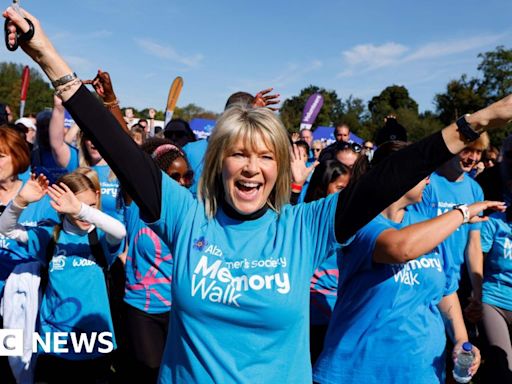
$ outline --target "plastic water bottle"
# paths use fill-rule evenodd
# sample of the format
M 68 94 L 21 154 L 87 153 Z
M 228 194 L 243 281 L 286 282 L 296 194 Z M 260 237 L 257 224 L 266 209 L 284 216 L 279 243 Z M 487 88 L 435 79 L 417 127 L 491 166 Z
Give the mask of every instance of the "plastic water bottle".
M 464 342 L 459 352 L 458 352 L 453 371 L 453 376 L 455 380 L 459 383 L 469 383 L 472 377 L 469 371 L 469 369 L 472 365 L 475 357 L 472 351 L 473 345 L 468 342 Z

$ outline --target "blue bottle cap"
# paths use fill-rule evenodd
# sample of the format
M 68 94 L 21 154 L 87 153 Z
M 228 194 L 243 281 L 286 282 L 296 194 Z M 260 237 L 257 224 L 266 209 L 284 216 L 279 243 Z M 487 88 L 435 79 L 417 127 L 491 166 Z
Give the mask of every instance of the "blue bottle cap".
M 464 344 L 463 342 L 462 348 L 464 351 L 469 352 L 472 350 L 472 344 L 469 342 L 465 342 Z

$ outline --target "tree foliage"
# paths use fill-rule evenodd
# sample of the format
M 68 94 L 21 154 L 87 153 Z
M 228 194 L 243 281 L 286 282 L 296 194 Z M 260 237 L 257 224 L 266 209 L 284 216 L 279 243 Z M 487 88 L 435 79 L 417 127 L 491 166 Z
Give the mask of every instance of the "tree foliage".
M 342 105 L 340 100 L 334 90 L 327 90 L 313 85 L 311 85 L 301 90 L 299 96 L 295 96 L 285 100 L 280 110 L 280 116 L 284 125 L 289 132 L 298 132 L 303 111 L 303 110 L 309 97 L 313 94 L 319 92 L 324 97 L 324 103 L 314 123 L 315 126 L 331 126 L 341 119 L 342 115 Z
M 480 80 L 476 78 L 467 79 L 467 75 L 463 74 L 459 80 L 452 80 L 447 85 L 445 93 L 436 94 L 434 100 L 441 122 L 447 125 L 455 121 L 460 116 L 465 113 L 471 113 L 482 108 L 487 104 L 486 100 L 485 89 L 482 85 Z
M 384 118 L 388 115 L 396 115 L 399 110 L 408 110 L 418 115 L 418 105 L 416 101 L 410 97 L 407 88 L 403 86 L 393 85 L 385 88 L 379 95 L 372 98 L 368 104 L 368 108 L 373 122 L 380 125 L 383 124 Z
M 512 93 L 512 49 L 507 50 L 502 46 L 498 46 L 495 50 L 479 54 L 478 57 L 482 59 L 482 60 L 478 67 L 478 70 L 482 71 L 483 78 L 482 81 L 482 85 L 485 90 L 488 101 L 489 102 L 495 101 L 511 93 Z
M 20 104 L 21 78 L 24 66 L 20 64 L 10 63 L 0 63 L 0 101 L 10 106 L 15 118 L 18 118 Z M 25 110 L 25 115 L 32 113 L 36 113 L 45 109 L 53 107 L 53 91 L 49 84 L 44 81 L 42 76 L 38 70 L 30 67 L 30 82 L 27 94 Z

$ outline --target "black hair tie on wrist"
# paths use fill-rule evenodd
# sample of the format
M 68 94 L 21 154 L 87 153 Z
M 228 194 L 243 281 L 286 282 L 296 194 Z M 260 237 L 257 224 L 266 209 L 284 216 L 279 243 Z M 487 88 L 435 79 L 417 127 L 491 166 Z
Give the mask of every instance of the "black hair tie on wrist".
M 19 45 L 19 42 L 26 42 L 30 40 L 34 35 L 34 26 L 32 22 L 27 18 L 25 19 L 29 25 L 29 30 L 22 34 L 18 27 L 16 30 L 16 38 L 14 43 L 12 46 L 9 44 L 8 37 L 9 34 L 8 29 L 8 23 L 11 21 L 8 19 L 6 19 L 4 25 L 4 32 L 5 42 L 6 48 L 10 51 L 16 51 Z

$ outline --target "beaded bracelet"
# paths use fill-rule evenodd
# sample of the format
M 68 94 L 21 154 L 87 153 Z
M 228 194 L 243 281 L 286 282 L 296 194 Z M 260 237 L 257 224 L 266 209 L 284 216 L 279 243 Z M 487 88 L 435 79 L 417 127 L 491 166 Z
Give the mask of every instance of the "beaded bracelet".
M 54 95 L 62 99 L 61 95 L 65 92 L 69 90 L 76 85 L 81 84 L 82 84 L 82 81 L 79 79 L 77 78 L 72 81 L 66 84 L 66 86 L 60 89 L 55 91 Z

